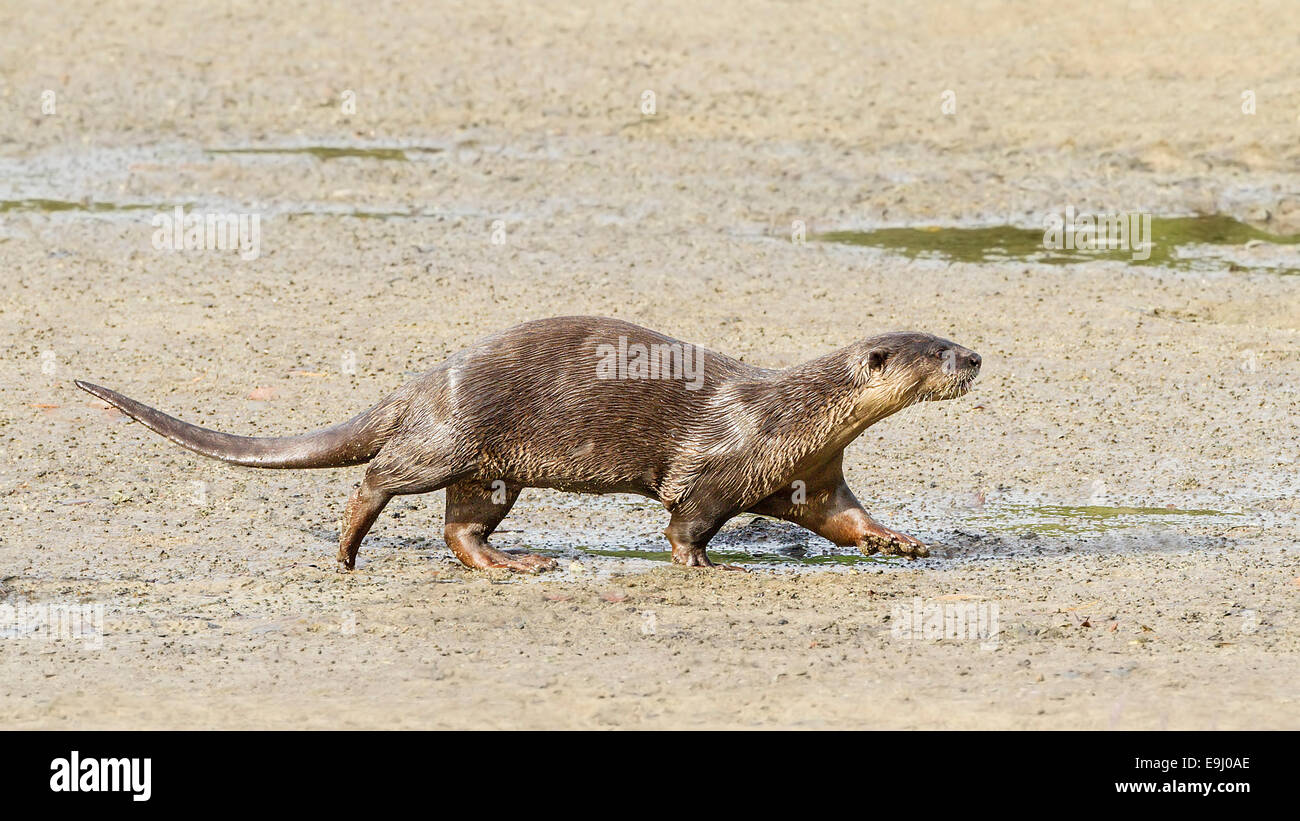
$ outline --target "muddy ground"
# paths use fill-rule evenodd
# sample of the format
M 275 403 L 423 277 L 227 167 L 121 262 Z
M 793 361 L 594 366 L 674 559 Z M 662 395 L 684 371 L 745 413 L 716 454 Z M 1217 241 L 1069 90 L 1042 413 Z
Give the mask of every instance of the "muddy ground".
M 1086 14 L 1047 13 L 1038 5 L 722 3 L 626 8 L 479 3 L 427 10 L 201 2 L 152 11 L 137 3 L 75 3 L 0 11 L 0 568 L 0 727 L 1296 728 L 1300 648 L 1296 421 L 1300 365 L 1300 280 L 1225 263 L 1180 270 L 1120 263 L 955 262 L 790 237 L 796 219 L 809 233 L 888 226 L 1038 225 L 1054 209 L 1228 215 L 1281 235 L 1300 231 L 1300 28 L 1287 4 L 1090 3 Z M 564 570 L 538 578 L 467 572 L 442 545 L 442 493 L 394 501 L 364 543 L 357 572 L 335 573 L 337 516 L 360 471 L 263 472 L 220 465 L 177 449 L 71 386 L 75 377 L 107 385 L 197 423 L 250 435 L 300 432 L 344 419 L 477 337 L 527 319 L 575 312 L 618 316 L 765 366 L 786 366 L 886 329 L 929 329 L 981 352 L 984 371 L 967 398 L 913 407 L 871 429 L 845 452 L 848 481 L 875 516 L 937 546 L 922 562 L 856 560 L 811 534 L 744 516 L 717 538 L 716 552 L 750 564 L 751 573 L 701 572 L 662 563 L 664 512 L 644 500 L 526 491 L 494 542 L 554 553 Z M 152 218 L 177 207 L 260 216 L 260 253 L 156 250 Z M 937 640 L 898 627 L 915 608 L 981 614 L 997 632 Z M 55 641 L 40 628 L 41 612 L 84 605 L 104 618 L 87 638 Z M 1236 249 L 1249 262 L 1295 264 L 1295 249 L 1266 243 Z

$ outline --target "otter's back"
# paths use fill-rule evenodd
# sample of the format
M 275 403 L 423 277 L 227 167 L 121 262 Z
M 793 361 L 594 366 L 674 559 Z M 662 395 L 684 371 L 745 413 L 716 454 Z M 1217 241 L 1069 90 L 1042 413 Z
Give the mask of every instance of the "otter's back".
M 453 418 L 458 429 L 473 431 L 481 479 L 500 478 L 528 485 L 580 491 L 643 493 L 657 497 L 681 442 L 691 440 L 693 427 L 708 410 L 720 387 L 759 372 L 739 361 L 620 320 L 594 317 L 564 317 L 527 323 L 484 339 L 447 362 L 446 377 Z

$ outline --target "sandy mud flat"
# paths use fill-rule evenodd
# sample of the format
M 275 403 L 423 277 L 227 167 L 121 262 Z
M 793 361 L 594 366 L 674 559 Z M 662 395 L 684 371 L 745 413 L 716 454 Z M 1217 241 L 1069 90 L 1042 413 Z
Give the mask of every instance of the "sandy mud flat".
M 1290 5 L 1090 3 L 1087 14 L 1045 15 L 1038 5 L 756 3 L 658 3 L 655 11 L 482 3 L 440 7 L 434 20 L 400 4 L 378 13 L 294 4 L 190 3 L 183 17 L 117 1 L 3 10 L 0 31 L 0 727 L 1300 728 L 1300 513 L 1296 415 L 1300 386 L 1300 32 Z M 984 370 L 967 398 L 913 407 L 869 430 L 844 454 L 848 482 L 877 519 L 936 545 L 932 558 L 911 562 L 863 557 L 781 523 L 741 516 L 714 540 L 711 552 L 752 572 L 703 572 L 666 563 L 665 513 L 649 500 L 526 491 L 494 543 L 554 554 L 563 569 L 537 578 L 467 572 L 441 543 L 443 493 L 395 500 L 369 535 L 354 574 L 334 572 L 338 516 L 361 471 L 263 472 L 219 465 L 173 447 L 71 385 L 87 378 L 205 426 L 260 436 L 304 431 L 344 419 L 478 337 L 531 318 L 578 313 L 617 316 L 761 365 L 782 368 L 886 329 L 927 329 L 981 352 Z M 1153 214 L 1163 254 L 1147 265 L 1116 254 L 1066 259 L 1024 249 L 1021 233 L 1065 209 Z M 158 250 L 154 218 L 175 210 L 259 217 L 256 252 Z M 40 628 L 44 614 L 86 612 L 96 627 L 86 639 L 56 640 Z M 929 628 L 945 621 L 966 627 L 943 639 Z

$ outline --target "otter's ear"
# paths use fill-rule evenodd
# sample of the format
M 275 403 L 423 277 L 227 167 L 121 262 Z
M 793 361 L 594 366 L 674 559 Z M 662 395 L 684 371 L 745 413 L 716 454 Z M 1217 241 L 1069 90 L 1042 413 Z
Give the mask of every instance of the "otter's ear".
M 868 353 L 866 362 L 869 372 L 874 373 L 880 373 L 884 368 L 889 356 L 889 352 L 881 348 L 874 348 Z

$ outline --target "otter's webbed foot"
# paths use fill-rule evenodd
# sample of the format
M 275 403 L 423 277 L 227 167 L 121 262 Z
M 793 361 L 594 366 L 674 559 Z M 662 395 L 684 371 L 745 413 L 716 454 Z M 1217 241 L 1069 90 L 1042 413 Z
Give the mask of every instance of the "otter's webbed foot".
M 518 573 L 543 573 L 560 567 L 559 562 L 548 556 L 542 556 L 537 553 L 508 553 L 492 547 L 479 548 L 471 561 L 465 561 L 468 566 L 482 570 L 488 570 L 502 568 Z M 459 560 L 464 561 L 462 555 Z
M 707 568 L 714 568 L 719 570 L 749 572 L 747 568 L 740 566 L 728 564 L 718 564 L 709 559 L 703 547 L 680 552 L 674 548 L 673 553 L 673 562 L 685 566 Z
M 885 527 L 873 521 L 856 544 L 859 550 L 868 556 L 879 552 L 885 555 L 896 555 L 914 559 L 929 556 L 929 549 L 924 543 L 912 537 Z
M 490 546 L 482 536 L 471 528 L 462 526 L 450 526 L 447 531 L 447 542 L 458 559 L 468 567 L 481 570 L 498 569 L 507 569 L 515 572 L 533 574 L 556 569 L 559 565 L 553 558 L 535 554 L 521 553 L 515 554 L 502 551 Z
M 538 554 L 512 554 L 502 552 L 506 559 L 497 563 L 489 565 L 489 567 L 502 567 L 517 572 L 533 574 L 554 570 L 558 568 L 557 561 L 549 557 Z

